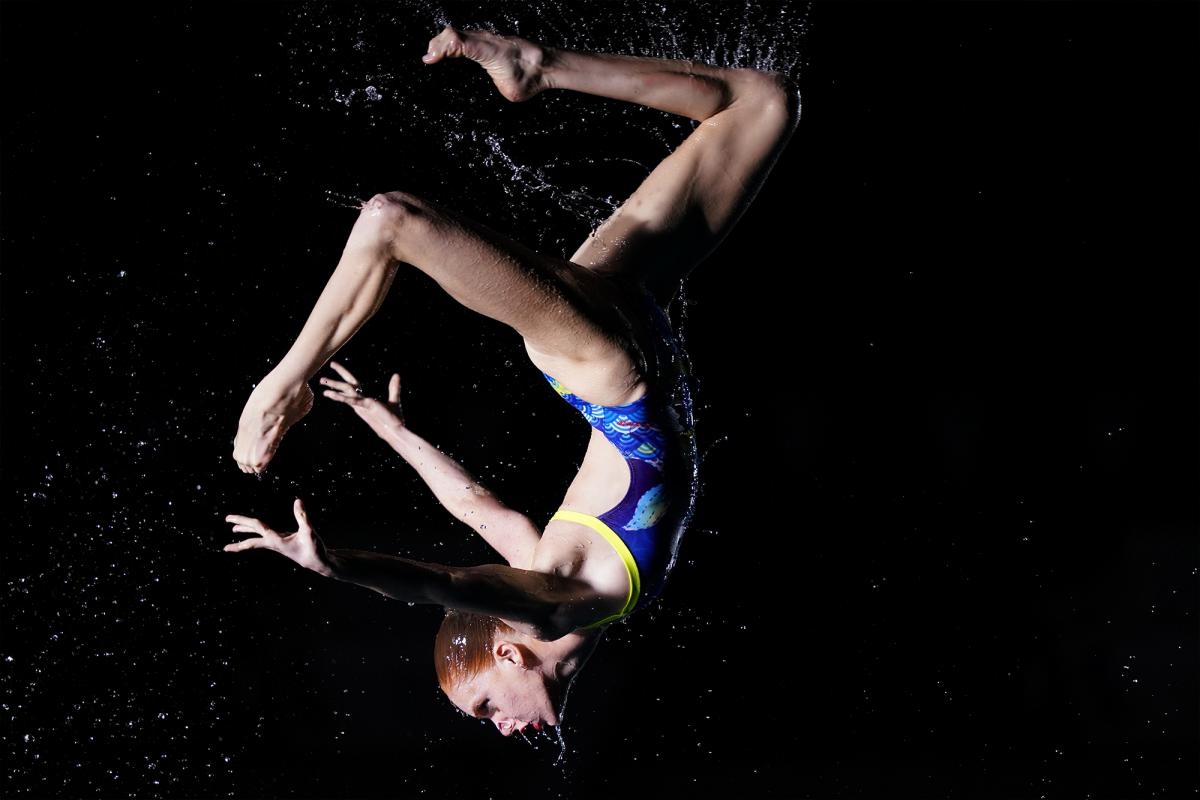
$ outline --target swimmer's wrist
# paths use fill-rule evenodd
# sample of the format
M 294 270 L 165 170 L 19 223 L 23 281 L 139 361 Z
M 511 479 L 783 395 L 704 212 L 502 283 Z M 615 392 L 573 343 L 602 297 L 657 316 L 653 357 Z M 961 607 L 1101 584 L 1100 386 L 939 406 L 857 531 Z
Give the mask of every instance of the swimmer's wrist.
M 324 577 L 328 578 L 339 579 L 339 576 L 341 564 L 335 553 L 327 550 L 323 561 L 318 561 L 315 565 L 308 567 L 313 571 Z

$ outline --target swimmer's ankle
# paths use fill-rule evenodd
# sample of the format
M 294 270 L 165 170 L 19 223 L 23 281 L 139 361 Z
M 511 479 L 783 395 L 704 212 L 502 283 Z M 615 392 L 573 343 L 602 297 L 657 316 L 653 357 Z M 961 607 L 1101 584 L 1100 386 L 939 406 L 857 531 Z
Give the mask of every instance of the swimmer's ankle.
M 540 76 L 540 91 L 544 91 L 561 88 L 556 79 L 562 69 L 564 50 L 547 46 L 539 45 L 541 51 Z

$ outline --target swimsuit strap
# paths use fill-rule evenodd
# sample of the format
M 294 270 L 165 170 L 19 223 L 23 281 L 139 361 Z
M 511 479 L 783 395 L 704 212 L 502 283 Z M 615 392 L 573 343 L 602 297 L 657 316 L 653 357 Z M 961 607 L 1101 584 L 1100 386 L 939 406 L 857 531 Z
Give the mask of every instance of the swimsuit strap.
M 635 560 L 627 545 L 609 526 L 594 516 L 571 510 L 560 509 L 552 516 L 551 521 L 560 520 L 573 522 L 584 525 L 598 533 L 620 556 L 627 570 L 630 580 L 629 591 L 623 608 L 617 613 L 584 627 L 594 628 L 621 618 L 632 612 L 640 596 L 640 574 Z

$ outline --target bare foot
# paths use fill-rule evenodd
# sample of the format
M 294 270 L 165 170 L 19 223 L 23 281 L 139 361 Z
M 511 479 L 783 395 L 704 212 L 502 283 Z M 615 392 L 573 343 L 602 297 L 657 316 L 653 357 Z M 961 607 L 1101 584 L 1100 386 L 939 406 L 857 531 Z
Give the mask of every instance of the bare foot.
M 252 473 L 261 473 L 273 457 L 283 436 L 289 428 L 305 416 L 312 409 L 314 398 L 311 388 L 305 383 L 282 390 L 272 385 L 268 378 L 258 385 L 251 394 L 243 410 L 234 442 L 233 457 L 243 472 Z
M 542 69 L 546 51 L 540 45 L 517 37 L 502 36 L 485 31 L 460 31 L 447 27 L 429 42 L 428 51 L 421 59 L 427 64 L 434 64 L 445 58 L 465 57 L 478 63 L 486 70 L 500 92 L 508 101 L 519 102 L 530 99 L 546 88 Z

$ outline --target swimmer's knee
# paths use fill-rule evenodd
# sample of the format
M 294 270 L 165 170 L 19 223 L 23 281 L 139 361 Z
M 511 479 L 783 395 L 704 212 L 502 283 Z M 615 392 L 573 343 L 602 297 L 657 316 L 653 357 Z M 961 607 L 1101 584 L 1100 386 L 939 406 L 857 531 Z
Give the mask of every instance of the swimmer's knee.
M 361 205 L 360 222 L 365 223 L 380 240 L 391 242 L 424 226 L 429 217 L 430 209 L 427 203 L 416 196 L 405 192 L 394 191 L 375 195 Z
M 748 91 L 760 115 L 772 116 L 777 119 L 785 130 L 792 130 L 798 121 L 800 112 L 799 96 L 796 85 L 784 73 L 757 71 L 747 71 L 750 87 Z
M 405 192 L 394 191 L 374 195 L 361 206 L 361 215 L 368 218 L 377 219 L 383 224 L 402 225 L 427 212 L 428 208 L 427 204 L 416 196 Z

